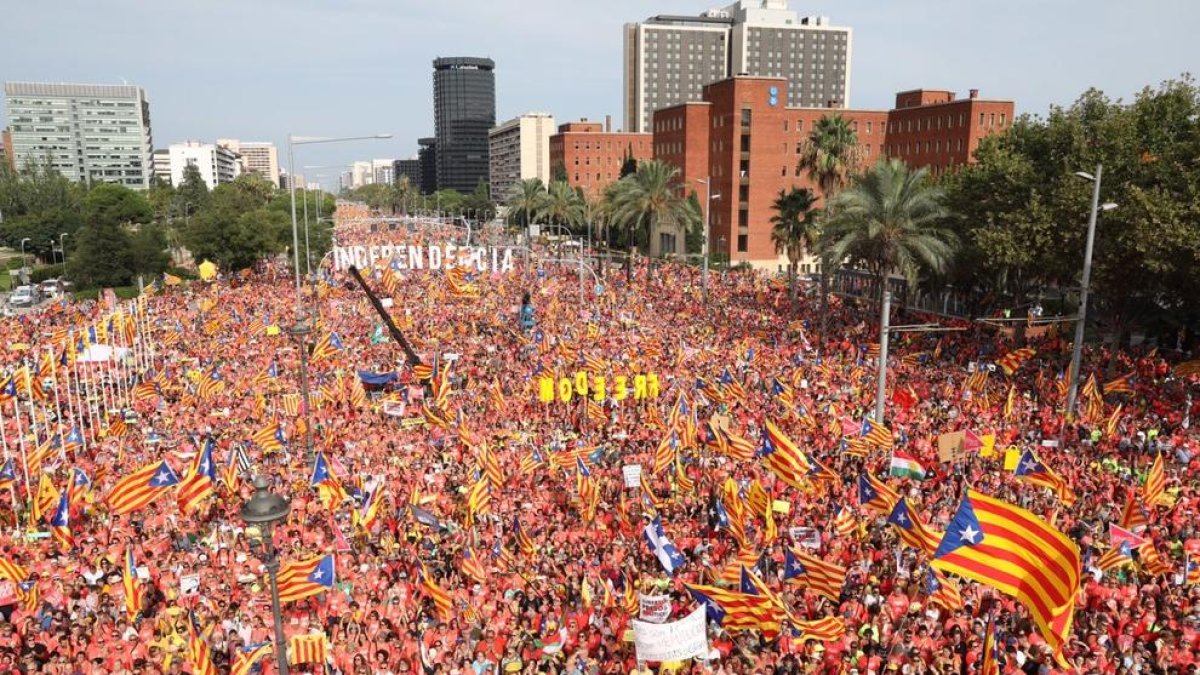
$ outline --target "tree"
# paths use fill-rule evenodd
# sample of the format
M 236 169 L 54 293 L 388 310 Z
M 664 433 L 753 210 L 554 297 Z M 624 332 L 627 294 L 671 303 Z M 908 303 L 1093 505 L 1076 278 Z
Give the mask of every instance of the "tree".
M 553 181 L 547 190 L 543 208 L 541 215 L 550 222 L 567 228 L 573 231 L 583 222 L 583 204 L 579 194 L 568 185 L 567 181 Z
M 70 236 L 63 242 L 69 249 L 74 242 L 75 234 L 82 223 L 82 218 L 78 211 L 57 207 L 33 213 L 9 217 L 6 212 L 4 221 L 0 225 L 0 243 L 17 250 L 21 250 L 21 239 L 30 238 L 24 248 L 30 254 L 48 260 L 52 260 L 51 247 L 59 242 L 60 234 L 65 233 Z
M 996 297 L 1003 307 L 1018 307 L 1049 294 L 1067 295 L 1064 289 L 1079 287 L 1092 185 L 1074 175 L 1076 171 L 1094 172 L 1097 163 L 1103 166 L 1101 201 L 1118 203 L 1118 209 L 1101 213 L 1097 222 L 1089 314 L 1116 343 L 1123 343 L 1135 327 L 1174 339 L 1179 329 L 1200 321 L 1200 282 L 1194 272 L 1200 262 L 1200 144 L 1200 92 L 1190 76 L 1142 90 L 1132 102 L 1113 101 L 1097 90 L 1088 90 L 1069 106 L 1051 108 L 1046 118 L 1023 116 L 1006 131 L 983 140 L 975 155 L 976 161 L 944 180 L 952 224 L 965 247 L 948 279 L 958 287 L 975 288 L 980 296 Z
M 86 188 L 80 184 L 70 181 L 53 168 L 48 159 L 43 162 L 29 161 L 17 171 L 12 170 L 0 161 L 0 210 L 4 215 L 5 220 L 23 215 L 36 214 L 55 209 L 79 211 Z
M 631 262 L 634 247 L 639 245 L 648 250 L 653 233 L 665 230 L 674 230 L 684 234 L 699 218 L 699 212 L 689 206 L 687 201 L 680 196 L 677 181 L 679 170 L 660 160 L 649 160 L 640 164 L 636 173 L 618 181 L 615 188 L 606 195 L 611 201 L 609 209 L 613 223 L 625 229 L 630 250 L 630 256 L 626 263 Z M 627 264 L 627 276 L 631 276 L 631 266 Z
M 557 163 L 553 165 L 551 172 L 551 182 L 562 181 L 568 181 L 568 175 L 566 169 L 562 164 Z
M 463 210 L 476 220 L 483 222 L 490 221 L 496 212 L 491 200 L 489 188 L 487 183 L 481 179 L 472 193 L 464 197 L 462 205 Z
M 72 254 L 68 260 L 68 275 L 80 289 L 122 286 L 129 285 L 133 275 L 133 256 L 130 249 L 130 236 L 126 229 L 116 222 L 103 220 L 93 222 L 79 230 Z
M 176 207 L 177 197 L 173 186 L 156 175 L 151 178 L 151 186 L 147 193 L 147 200 L 151 208 L 153 218 L 155 222 L 164 223 L 171 217 Z
M 829 204 L 858 164 L 860 153 L 856 134 L 847 121 L 838 113 L 821 117 L 814 126 L 803 148 L 799 166 L 819 188 L 826 205 L 826 217 L 829 217 Z M 836 259 L 822 253 L 820 267 L 822 334 L 827 324 L 830 268 Z
M 152 223 L 143 225 L 129 236 L 130 265 L 132 273 L 144 275 L 149 278 L 157 277 L 166 270 L 170 262 L 170 256 L 167 252 L 167 241 L 164 231 L 161 226 Z
M 198 212 L 208 205 L 210 197 L 209 189 L 198 169 L 194 164 L 188 164 L 184 169 L 184 173 L 179 185 L 175 186 L 176 198 L 176 214 L 186 217 Z
M 90 189 L 84 201 L 83 210 L 85 221 L 90 225 L 110 225 L 125 226 L 138 223 L 146 223 L 152 220 L 153 212 L 145 196 L 124 186 L 112 183 L 102 183 Z
M 631 143 L 627 148 L 621 167 L 619 175 L 619 178 L 623 178 L 629 175 L 636 173 L 638 167 L 638 163 L 636 159 L 633 155 Z
M 291 247 L 290 215 L 280 210 L 264 208 L 258 205 L 253 194 L 232 184 L 221 184 L 212 192 L 210 205 L 192 217 L 184 233 L 184 241 L 197 260 L 210 259 L 229 271 L 236 271 L 251 266 L 266 255 Z
M 405 175 L 400 175 L 393 184 L 390 193 L 390 205 L 394 215 L 398 210 L 403 213 L 407 214 L 410 201 L 413 197 L 415 192 L 411 184 L 409 176 Z
M 813 251 L 816 247 L 820 233 L 815 221 L 815 205 L 816 197 L 811 190 L 804 188 L 793 188 L 787 191 L 781 190 L 772 207 L 777 214 L 770 218 L 773 225 L 771 237 L 777 253 L 786 253 L 789 261 L 790 296 L 795 300 L 797 291 L 797 265 L 806 253 Z
M 850 185 L 833 199 L 830 205 L 832 216 L 826 223 L 823 246 L 832 260 L 849 260 L 866 268 L 876 279 L 878 299 L 882 300 L 888 274 L 894 270 L 903 273 L 911 288 L 915 288 L 920 272 L 924 269 L 940 272 L 947 268 L 955 250 L 956 236 L 944 227 L 945 210 L 942 204 L 942 190 L 927 184 L 925 169 L 912 171 L 900 160 L 893 159 L 879 162 L 866 173 L 855 177 Z
M 517 188 L 507 201 L 508 211 L 508 216 L 511 222 L 519 226 L 524 230 L 539 217 L 545 207 L 547 196 L 546 188 L 541 179 L 535 178 L 525 179 L 518 183 Z

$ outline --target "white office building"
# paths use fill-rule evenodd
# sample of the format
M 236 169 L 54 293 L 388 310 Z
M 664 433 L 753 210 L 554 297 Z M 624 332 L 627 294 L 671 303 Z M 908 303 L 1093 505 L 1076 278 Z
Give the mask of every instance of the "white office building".
M 851 28 L 832 26 L 827 17 L 801 17 L 789 8 L 786 0 L 743 0 L 721 9 L 711 9 L 696 17 L 660 15 L 624 27 L 624 107 L 626 132 L 651 132 L 653 111 L 681 103 L 701 100 L 704 85 L 736 75 L 783 77 L 788 80 L 788 100 L 777 102 L 788 107 L 848 107 L 852 44 Z
M 217 145 L 225 147 L 237 154 L 240 158 L 241 173 L 255 173 L 277 186 L 280 184 L 280 172 L 277 148 L 273 143 L 257 141 L 243 141 L 236 139 L 217 139 Z
M 7 82 L 4 87 L 7 113 L 11 128 L 13 165 L 21 169 L 29 163 L 46 164 L 72 181 L 86 183 L 113 182 L 137 189 L 147 189 L 151 182 L 153 145 L 148 101 L 142 88 L 131 85 L 104 85 L 20 82 Z
M 548 185 L 551 179 L 550 160 L 550 137 L 556 133 L 555 119 L 550 113 L 531 112 L 505 122 L 489 130 L 489 183 L 493 199 L 502 202 L 508 199 L 516 190 L 520 182 L 527 179 L 538 178 Z
M 172 144 L 168 147 L 171 181 L 176 187 L 183 183 L 186 166 L 193 165 L 198 169 L 207 186 L 211 190 L 220 184 L 232 182 L 240 173 L 240 165 L 237 154 L 225 146 L 194 141 L 186 141 L 182 143 Z

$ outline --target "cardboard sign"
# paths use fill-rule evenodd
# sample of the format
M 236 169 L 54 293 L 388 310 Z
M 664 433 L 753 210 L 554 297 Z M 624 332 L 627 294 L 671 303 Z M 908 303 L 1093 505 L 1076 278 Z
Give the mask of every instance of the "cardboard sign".
M 664 595 L 656 595 L 652 596 L 639 593 L 639 618 L 644 621 L 656 624 L 661 624 L 665 622 L 670 615 L 671 609 L 670 596 Z
M 1022 454 L 1020 450 L 1014 447 L 1009 447 L 1005 452 L 1003 469 L 1006 471 L 1015 471 L 1020 461 Z
M 180 577 L 180 591 L 181 595 L 188 595 L 197 593 L 199 589 L 200 583 L 199 575 L 184 575 Z
M 786 514 L 790 512 L 790 503 L 786 501 L 782 500 L 774 500 L 772 503 L 772 510 L 778 513 Z
M 820 548 L 820 536 L 816 529 L 809 527 L 793 527 L 789 529 L 789 534 L 794 541 L 798 542 L 801 546 L 815 550 Z
M 960 431 L 938 435 L 938 457 L 940 462 L 947 463 L 952 463 L 965 456 L 963 445 L 965 433 Z
M 639 488 L 642 474 L 642 468 L 640 464 L 630 464 L 622 466 L 622 472 L 624 480 L 624 484 L 626 488 Z
M 678 661 L 706 654 L 708 650 L 706 631 L 706 607 L 698 607 L 689 615 L 678 621 L 659 624 L 644 622 L 636 620 L 632 621 L 637 659 L 641 661 L 658 662 Z

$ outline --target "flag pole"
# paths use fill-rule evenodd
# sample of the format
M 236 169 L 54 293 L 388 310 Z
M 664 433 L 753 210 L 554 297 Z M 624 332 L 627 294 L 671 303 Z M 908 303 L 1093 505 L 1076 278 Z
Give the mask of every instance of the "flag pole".
M 64 388 L 67 401 L 68 416 L 72 425 L 80 430 L 81 446 L 86 456 L 87 453 L 87 434 L 84 433 L 82 424 L 78 422 L 77 415 L 78 409 L 74 402 L 71 390 L 71 359 L 68 359 L 68 362 L 64 368 L 65 372 L 65 381 Z M 67 354 L 66 349 L 74 349 L 70 331 L 68 330 L 66 347 L 64 345 L 64 356 Z
M 62 424 L 63 410 L 58 389 L 58 384 L 56 372 L 57 368 L 56 359 L 50 352 L 42 352 L 50 355 L 51 377 L 56 416 L 56 424 L 61 439 L 63 426 Z M 67 461 L 65 446 L 66 442 L 60 443 L 60 459 Z M 71 461 L 74 462 L 73 451 Z
M 14 416 L 17 424 L 18 442 L 22 458 L 22 466 L 26 489 L 26 510 L 31 512 L 30 499 L 32 488 L 30 484 L 30 477 L 28 471 L 28 457 L 26 448 L 24 435 L 20 420 L 21 416 L 18 400 L 14 396 Z

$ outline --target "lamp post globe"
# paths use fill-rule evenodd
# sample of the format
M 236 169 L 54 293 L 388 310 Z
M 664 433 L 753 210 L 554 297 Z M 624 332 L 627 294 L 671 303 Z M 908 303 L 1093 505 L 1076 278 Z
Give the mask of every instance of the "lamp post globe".
M 266 479 L 260 476 L 252 480 L 255 491 L 251 498 L 245 502 L 240 510 L 240 517 L 245 523 L 259 527 L 262 534 L 264 558 L 263 562 L 268 574 L 271 594 L 275 639 L 274 651 L 279 675 L 288 675 L 287 649 L 284 634 L 277 579 L 280 566 L 272 541 L 272 524 L 285 520 L 290 512 L 290 500 L 270 492 Z

